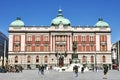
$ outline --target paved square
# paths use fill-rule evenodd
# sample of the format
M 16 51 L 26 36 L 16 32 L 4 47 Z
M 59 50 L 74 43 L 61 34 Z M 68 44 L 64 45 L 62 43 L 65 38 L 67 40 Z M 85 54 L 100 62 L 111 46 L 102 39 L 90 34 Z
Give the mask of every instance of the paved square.
M 108 77 L 107 79 L 103 79 L 103 72 L 102 70 L 97 72 L 87 72 L 83 73 L 83 74 L 79 72 L 79 76 L 77 77 L 74 76 L 76 75 L 72 72 L 58 72 L 53 70 L 45 71 L 45 74 L 44 75 L 38 74 L 38 70 L 23 70 L 23 72 L 21 73 L 0 73 L 0 80 L 120 80 L 120 71 L 113 70 L 109 70 L 107 77 Z

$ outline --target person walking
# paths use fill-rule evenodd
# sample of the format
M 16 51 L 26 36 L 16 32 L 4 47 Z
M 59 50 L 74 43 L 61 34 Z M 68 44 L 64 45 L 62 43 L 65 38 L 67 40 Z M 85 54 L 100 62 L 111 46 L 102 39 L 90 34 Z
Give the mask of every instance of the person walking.
M 44 75 L 44 68 L 45 68 L 42 64 L 41 69 L 41 74 Z
M 84 65 L 81 69 L 81 73 L 84 73 Z
M 78 66 L 76 64 L 73 69 L 75 73 L 75 76 L 78 77 Z
M 107 79 L 108 67 L 108 65 L 106 63 L 103 67 L 104 69 L 103 73 L 104 71 L 104 75 L 103 79 Z
M 41 66 L 39 64 L 38 69 L 38 75 L 41 71 Z

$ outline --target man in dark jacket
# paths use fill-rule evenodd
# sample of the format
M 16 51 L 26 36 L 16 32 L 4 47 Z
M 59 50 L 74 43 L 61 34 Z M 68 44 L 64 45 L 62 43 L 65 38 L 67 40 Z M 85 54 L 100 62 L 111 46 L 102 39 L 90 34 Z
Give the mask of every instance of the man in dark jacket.
M 76 75 L 77 78 L 78 76 L 78 66 L 75 65 L 73 69 Z
M 45 68 L 42 64 L 41 69 L 41 74 L 44 75 L 44 68 Z
M 108 67 L 106 64 L 103 66 L 104 70 L 103 73 L 104 71 L 104 77 L 102 78 L 107 79 Z

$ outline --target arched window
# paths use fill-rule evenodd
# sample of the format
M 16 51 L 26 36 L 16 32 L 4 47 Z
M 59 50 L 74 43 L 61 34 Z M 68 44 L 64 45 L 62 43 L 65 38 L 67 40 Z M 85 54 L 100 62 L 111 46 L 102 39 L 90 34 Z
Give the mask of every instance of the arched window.
M 95 62 L 94 61 L 94 56 L 91 56 L 91 63 Z
M 47 63 L 48 61 L 48 57 L 46 55 L 44 58 L 44 62 Z
M 106 62 L 106 58 L 107 57 L 103 56 L 102 57 L 103 62 Z
M 30 61 L 31 57 L 29 55 L 27 58 L 27 62 L 30 63 Z
M 15 56 L 15 63 L 18 63 L 18 56 Z
M 82 60 L 84 64 L 86 61 L 86 56 L 83 56 Z
M 36 56 L 36 63 L 39 63 L 39 56 Z

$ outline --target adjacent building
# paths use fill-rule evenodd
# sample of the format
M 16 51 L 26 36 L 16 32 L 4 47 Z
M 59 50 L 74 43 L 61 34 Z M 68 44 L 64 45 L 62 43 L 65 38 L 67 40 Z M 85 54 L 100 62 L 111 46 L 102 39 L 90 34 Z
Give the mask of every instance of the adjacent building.
M 6 62 L 8 58 L 8 37 L 4 34 L 1 32 L 0 33 L 0 66 L 5 66 Z
M 113 69 L 117 69 L 120 70 L 120 40 L 118 41 L 112 45 L 111 52 L 112 50 L 112 63 Z
M 57 17 L 56 17 L 51 21 L 51 25 L 49 26 L 26 26 L 23 21 L 19 17 L 14 21 L 10 24 L 9 31 L 9 53 L 8 51 L 9 57 L 9 64 L 13 66 L 17 65 L 21 65 L 25 68 L 30 68 L 34 69 L 39 65 L 46 65 L 50 67 L 59 66 L 67 66 L 71 64 L 71 60 L 73 56 L 72 57 L 73 51 L 73 44 L 74 42 L 77 43 L 77 49 L 76 54 L 78 55 L 79 63 L 80 63 L 87 66 L 87 67 L 92 68 L 95 66 L 99 67 L 97 68 L 102 68 L 103 64 L 108 64 L 111 69 L 112 60 L 111 62 L 111 30 L 108 23 L 102 20 L 104 19 L 100 18 L 99 19 L 97 23 L 96 21 L 96 24 L 92 26 L 72 26 L 70 20 L 64 17 L 61 9 L 60 10 L 59 8 Z

